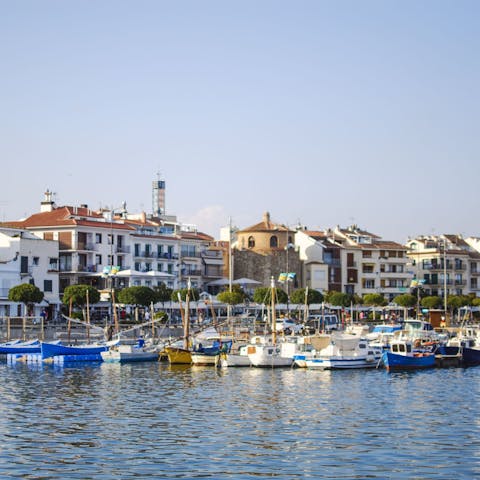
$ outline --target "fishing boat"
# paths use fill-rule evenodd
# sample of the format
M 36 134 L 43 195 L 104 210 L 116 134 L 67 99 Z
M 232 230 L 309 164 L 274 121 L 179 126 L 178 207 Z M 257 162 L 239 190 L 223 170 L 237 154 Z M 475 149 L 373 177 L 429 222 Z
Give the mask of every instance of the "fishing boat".
M 248 345 L 247 351 L 251 364 L 255 367 L 266 367 L 270 368 L 289 367 L 293 365 L 293 356 L 291 351 L 287 353 L 285 349 L 282 345 L 277 343 L 276 321 L 275 306 L 275 297 L 276 291 L 273 276 L 271 282 L 271 328 L 272 332 L 271 336 L 255 337 L 254 342 Z
M 325 347 L 318 351 L 311 357 L 305 359 L 306 367 L 310 369 L 349 369 L 372 368 L 377 366 L 382 357 L 382 349 L 370 346 L 366 340 L 355 335 L 343 333 L 339 333 L 331 336 L 329 344 Z
M 69 346 L 56 343 L 41 342 L 41 353 L 42 359 L 45 359 L 57 356 L 68 355 L 84 355 L 92 357 L 98 354 L 98 360 L 101 360 L 100 353 L 108 350 L 109 347 L 105 344 L 89 344 L 74 346 Z
M 146 345 L 143 339 L 139 339 L 136 344 L 124 344 L 115 342 L 107 351 L 102 351 L 100 354 L 103 361 L 109 363 L 123 363 L 147 361 L 158 361 L 159 357 L 159 350 L 154 346 L 146 346 Z
M 165 352 L 168 357 L 169 364 L 192 364 L 192 353 L 190 347 L 190 319 L 189 304 L 191 285 L 190 277 L 188 280 L 186 298 L 186 304 L 185 311 L 183 310 L 181 301 L 180 292 L 178 295 L 182 317 L 183 329 L 184 334 L 183 339 L 183 346 L 171 345 L 165 347 Z
M 435 353 L 430 351 L 420 350 L 414 350 L 412 341 L 399 339 L 391 342 L 390 350 L 382 352 L 382 361 L 385 367 L 389 371 L 394 370 L 430 368 L 435 366 Z
M 252 365 L 250 359 L 248 355 L 248 345 L 240 345 L 242 346 L 237 346 L 229 352 L 224 352 L 220 353 L 219 358 L 220 365 L 222 368 L 233 367 L 249 367 Z

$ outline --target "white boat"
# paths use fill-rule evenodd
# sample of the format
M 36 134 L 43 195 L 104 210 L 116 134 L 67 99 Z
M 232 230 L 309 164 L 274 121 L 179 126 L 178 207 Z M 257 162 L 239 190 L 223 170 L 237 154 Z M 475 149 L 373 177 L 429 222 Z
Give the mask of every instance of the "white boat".
M 110 346 L 109 350 L 105 351 L 100 354 L 104 362 L 113 363 L 122 363 L 146 361 L 159 361 L 159 352 L 156 346 L 152 346 L 148 347 L 140 340 L 136 345 L 126 344 L 116 344 Z
M 249 367 L 252 365 L 250 359 L 248 355 L 248 345 L 243 345 L 233 351 L 228 353 L 221 353 L 219 357 L 220 365 L 222 368 L 233 367 Z
M 334 334 L 327 346 L 315 353 L 314 357 L 304 360 L 308 369 L 344 369 L 367 368 L 377 367 L 382 357 L 382 349 L 370 346 L 366 340 L 354 335 L 346 334 Z
M 262 336 L 253 337 L 252 342 L 247 348 L 247 352 L 251 363 L 254 367 L 265 367 L 269 368 L 286 367 L 292 366 L 295 347 L 287 342 L 277 343 L 277 335 L 275 311 L 275 297 L 276 291 L 273 276 L 271 282 L 271 328 L 272 332 L 271 336 Z
M 316 334 L 298 338 L 297 349 L 293 357 L 294 359 L 294 365 L 301 368 L 307 368 L 306 360 L 314 357 L 317 351 L 319 351 L 324 348 L 330 343 L 331 335 L 329 334 Z

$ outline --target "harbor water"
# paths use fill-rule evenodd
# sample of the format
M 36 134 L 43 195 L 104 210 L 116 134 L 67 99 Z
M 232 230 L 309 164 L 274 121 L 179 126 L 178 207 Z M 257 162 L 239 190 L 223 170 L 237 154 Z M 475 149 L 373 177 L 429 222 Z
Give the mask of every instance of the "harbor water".
M 71 366 L 19 364 L 1 364 L 0 403 L 0 477 L 31 479 L 107 479 L 172 478 L 297 479 L 304 478 L 327 479 L 425 479 L 480 478 L 480 436 L 478 416 L 480 368 L 437 369 L 402 373 L 388 373 L 384 370 L 328 371 L 311 371 L 296 369 L 265 370 L 252 368 L 218 370 L 206 367 L 175 366 L 159 363 L 129 364 L 96 364 Z

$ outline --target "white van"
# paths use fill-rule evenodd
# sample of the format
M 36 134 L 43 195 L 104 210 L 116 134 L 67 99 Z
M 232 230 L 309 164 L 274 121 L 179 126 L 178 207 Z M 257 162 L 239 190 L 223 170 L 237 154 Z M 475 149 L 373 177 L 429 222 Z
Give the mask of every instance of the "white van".
M 335 331 L 340 329 L 340 323 L 338 318 L 336 314 L 326 314 L 324 315 L 313 315 L 308 318 L 307 324 L 307 328 L 311 331 L 318 330 L 328 332 Z

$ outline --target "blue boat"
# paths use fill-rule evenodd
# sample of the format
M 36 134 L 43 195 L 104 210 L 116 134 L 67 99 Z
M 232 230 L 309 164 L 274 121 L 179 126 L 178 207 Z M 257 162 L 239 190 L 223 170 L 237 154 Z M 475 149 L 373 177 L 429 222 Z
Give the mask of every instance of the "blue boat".
M 98 356 L 97 360 L 101 361 L 100 353 L 109 349 L 106 345 L 87 345 L 69 346 L 53 343 L 41 342 L 41 353 L 43 359 L 64 355 L 93 355 L 97 354 Z
M 21 354 L 36 353 L 40 353 L 41 349 L 40 342 L 39 340 L 33 340 L 24 342 L 17 340 L 14 341 L 0 344 L 0 354 Z
M 435 366 L 435 353 L 428 351 L 424 351 L 414 350 L 411 341 L 401 340 L 396 340 L 390 344 L 390 350 L 383 352 L 382 357 L 382 361 L 387 371 L 409 369 L 417 369 L 430 368 Z

